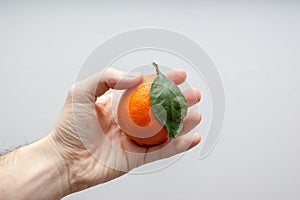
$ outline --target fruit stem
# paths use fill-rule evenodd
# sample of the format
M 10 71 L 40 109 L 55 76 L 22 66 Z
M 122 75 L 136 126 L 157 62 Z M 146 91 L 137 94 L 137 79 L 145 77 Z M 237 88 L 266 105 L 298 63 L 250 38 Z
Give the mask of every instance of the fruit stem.
M 158 75 L 160 74 L 159 68 L 157 63 L 153 62 L 152 63 L 152 64 L 155 68 L 157 76 Z

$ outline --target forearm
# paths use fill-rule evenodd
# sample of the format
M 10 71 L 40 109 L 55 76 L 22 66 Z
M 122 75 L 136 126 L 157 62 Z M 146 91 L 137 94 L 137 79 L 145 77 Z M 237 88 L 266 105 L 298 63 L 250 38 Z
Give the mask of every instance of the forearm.
M 69 193 L 68 178 L 68 174 L 62 158 L 55 150 L 55 148 L 51 147 L 51 141 L 46 137 L 30 145 L 20 148 L 1 157 L 0 158 L 0 200 L 13 199 L 54 199 L 59 199 L 68 194 Z

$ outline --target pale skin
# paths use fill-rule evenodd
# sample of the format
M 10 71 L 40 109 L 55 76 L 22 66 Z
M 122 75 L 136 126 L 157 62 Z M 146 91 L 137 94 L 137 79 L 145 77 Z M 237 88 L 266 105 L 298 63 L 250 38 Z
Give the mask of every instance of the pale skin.
M 142 80 L 142 75 L 137 73 L 131 74 L 116 70 L 111 67 L 103 71 L 73 85 L 68 94 L 65 104 L 59 117 L 56 125 L 51 132 L 45 137 L 31 144 L 18 149 L 0 157 L 0 200 L 17 199 L 21 199 L 42 200 L 40 199 L 54 200 L 59 199 L 72 193 L 109 181 L 125 174 L 131 170 L 144 164 L 165 158 L 170 157 L 188 150 L 197 145 L 201 139 L 199 133 L 189 133 L 192 129 L 200 123 L 201 117 L 200 113 L 196 110 L 190 110 L 184 120 L 183 128 L 179 136 L 175 138 L 172 142 L 168 141 L 160 145 L 146 148 L 138 146 L 125 135 L 119 127 L 112 114 L 112 105 L 111 101 L 112 95 L 104 95 L 110 89 L 123 90 L 139 84 Z M 84 133 L 87 137 L 94 136 L 100 138 L 96 145 L 92 145 L 88 150 L 82 141 L 82 134 L 79 138 L 78 127 L 76 129 L 74 119 L 80 119 L 79 126 L 84 127 Z M 183 92 L 189 106 L 192 106 L 200 101 L 200 93 L 198 89 L 192 88 Z M 167 73 L 165 75 L 179 85 L 186 80 L 186 73 L 182 70 L 178 69 Z M 110 143 L 121 150 L 116 152 L 107 142 L 104 137 L 109 139 Z M 79 117 L 78 112 L 74 112 L 74 98 L 80 111 Z M 105 159 L 100 162 L 94 155 L 96 154 Z M 97 126 L 101 127 L 103 131 L 102 136 L 98 131 Z M 96 118 L 90 117 L 95 115 Z

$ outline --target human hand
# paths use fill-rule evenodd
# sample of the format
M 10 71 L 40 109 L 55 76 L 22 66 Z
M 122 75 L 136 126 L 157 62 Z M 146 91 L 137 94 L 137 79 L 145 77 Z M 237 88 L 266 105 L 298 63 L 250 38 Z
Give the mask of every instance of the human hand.
M 196 110 L 190 110 L 184 120 L 183 128 L 179 136 L 173 140 L 157 146 L 149 147 L 142 147 L 137 145 L 122 132 L 113 116 L 113 110 L 112 99 L 112 94 L 104 95 L 110 89 L 126 89 L 139 84 L 142 80 L 142 75 L 135 73 L 125 73 L 112 68 L 107 68 L 101 72 L 87 78 L 73 85 L 69 92 L 61 114 L 53 131 L 47 137 L 58 153 L 62 156 L 67 174 L 69 194 L 116 178 L 135 168 L 147 163 L 172 156 L 176 154 L 181 153 L 197 145 L 200 141 L 200 137 L 198 133 L 187 133 L 200 123 L 201 117 L 200 113 Z M 189 106 L 192 106 L 200 101 L 200 92 L 194 87 L 183 92 Z M 185 72 L 181 70 L 175 70 L 165 74 L 177 84 L 183 83 L 186 78 Z

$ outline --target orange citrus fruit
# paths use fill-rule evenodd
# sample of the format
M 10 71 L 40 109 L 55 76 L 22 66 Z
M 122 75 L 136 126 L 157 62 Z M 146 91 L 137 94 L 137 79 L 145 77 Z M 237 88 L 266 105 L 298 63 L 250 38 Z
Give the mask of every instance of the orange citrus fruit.
M 155 117 L 151 109 L 150 98 L 150 92 L 151 86 L 154 80 L 158 76 L 155 74 L 151 75 L 143 76 L 143 81 L 137 86 L 126 90 L 121 97 L 119 103 L 117 111 L 118 118 L 118 122 L 121 128 L 125 133 L 125 134 L 139 145 L 142 146 L 148 146 L 157 145 L 162 143 L 170 139 L 169 134 L 165 127 L 163 127 Z
M 118 122 L 120 127 L 127 136 L 133 140 L 139 145 L 144 146 L 148 146 L 157 145 L 174 138 L 179 134 L 183 126 L 183 119 L 187 114 L 187 103 L 185 98 L 181 91 L 174 82 L 161 73 L 158 66 L 154 61 L 152 64 L 155 68 L 156 74 L 144 76 L 142 83 L 141 83 L 135 87 L 125 90 L 120 99 L 117 111 Z

